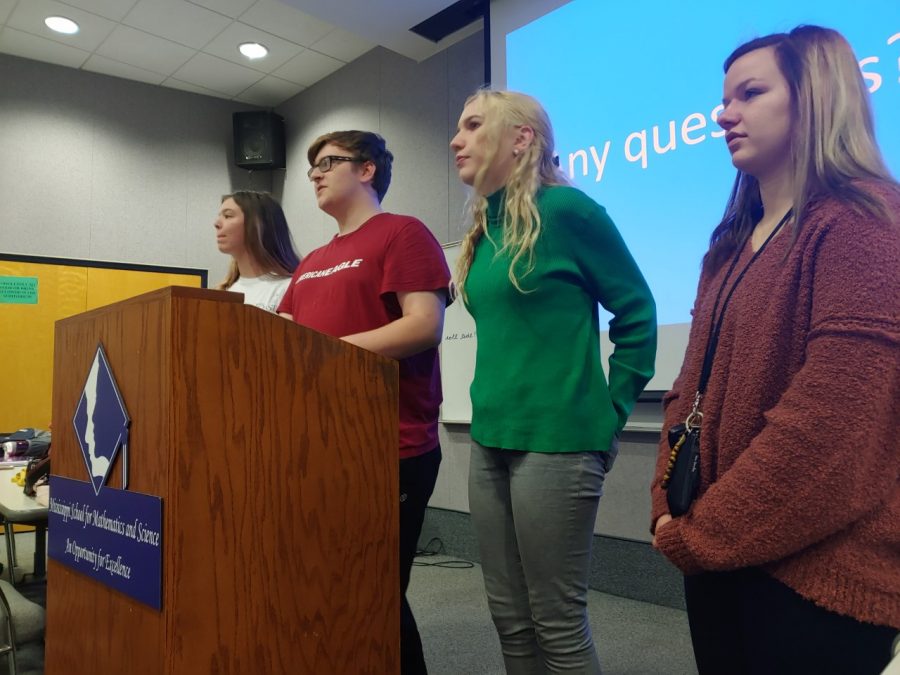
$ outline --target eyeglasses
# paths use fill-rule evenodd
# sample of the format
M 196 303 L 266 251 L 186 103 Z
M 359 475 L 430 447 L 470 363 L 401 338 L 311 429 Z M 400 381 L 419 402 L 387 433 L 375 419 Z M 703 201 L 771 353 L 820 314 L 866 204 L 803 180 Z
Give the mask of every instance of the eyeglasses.
M 335 162 L 347 161 L 350 162 L 362 162 L 367 161 L 360 157 L 338 156 L 331 155 L 323 157 L 307 171 L 307 175 L 311 180 L 314 169 L 318 169 L 320 173 L 326 173 L 332 170 Z

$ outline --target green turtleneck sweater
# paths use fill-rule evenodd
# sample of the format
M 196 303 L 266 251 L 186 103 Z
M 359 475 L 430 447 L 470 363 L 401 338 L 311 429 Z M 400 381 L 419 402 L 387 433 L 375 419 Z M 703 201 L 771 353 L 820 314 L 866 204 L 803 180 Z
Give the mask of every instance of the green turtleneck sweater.
M 578 189 L 565 186 L 544 186 L 535 197 L 541 220 L 541 233 L 535 247 L 535 267 L 528 275 L 518 274 L 519 284 L 527 293 L 519 292 L 507 277 L 511 259 L 508 251 L 495 255 L 502 238 L 500 214 L 506 194 L 502 190 L 488 197 L 488 237 L 483 236 L 475 248 L 474 258 L 466 280 L 466 306 L 476 322 L 477 341 L 476 368 L 471 390 L 472 412 L 471 437 L 483 446 L 537 452 L 607 451 L 616 433 L 623 427 L 640 392 L 653 375 L 656 346 L 655 305 L 648 286 L 606 211 Z M 609 384 L 601 367 L 598 302 L 613 315 L 609 337 L 615 347 L 609 359 Z

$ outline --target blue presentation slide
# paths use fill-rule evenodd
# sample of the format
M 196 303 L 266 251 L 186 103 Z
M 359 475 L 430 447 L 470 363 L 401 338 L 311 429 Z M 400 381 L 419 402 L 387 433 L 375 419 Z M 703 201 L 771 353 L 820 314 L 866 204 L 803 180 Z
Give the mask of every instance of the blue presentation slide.
M 858 4 L 840 0 L 764 0 L 742 5 L 696 5 L 639 0 L 621 3 L 596 0 L 574 1 L 507 35 L 507 88 L 532 94 L 545 105 L 553 122 L 561 167 L 574 183 L 606 208 L 621 231 L 653 291 L 661 325 L 689 322 L 703 254 L 707 251 L 710 234 L 720 220 L 735 177 L 722 131 L 714 121 L 721 107 L 724 59 L 741 43 L 764 34 L 788 30 L 803 22 L 839 29 L 854 48 L 874 106 L 878 141 L 892 173 L 900 176 L 900 0 L 867 0 Z

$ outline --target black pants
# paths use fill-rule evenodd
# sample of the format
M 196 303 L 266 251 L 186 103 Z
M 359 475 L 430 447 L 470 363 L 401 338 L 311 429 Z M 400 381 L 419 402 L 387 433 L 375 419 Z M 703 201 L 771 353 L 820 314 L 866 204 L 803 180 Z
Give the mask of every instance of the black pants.
M 731 572 L 713 572 L 685 577 L 685 594 L 694 653 L 700 675 L 878 675 L 890 661 L 892 642 L 898 630 L 887 627 L 864 623 L 819 607 L 760 570 L 752 568 Z
M 439 445 L 432 451 L 412 458 L 400 460 L 399 490 L 400 494 L 400 525 L 399 529 L 400 551 L 401 621 L 400 631 L 401 641 L 401 674 L 406 675 L 423 675 L 427 673 L 421 641 L 416 622 L 406 597 L 406 592 L 409 585 L 411 569 L 423 523 L 425 510 L 434 488 L 442 455 Z

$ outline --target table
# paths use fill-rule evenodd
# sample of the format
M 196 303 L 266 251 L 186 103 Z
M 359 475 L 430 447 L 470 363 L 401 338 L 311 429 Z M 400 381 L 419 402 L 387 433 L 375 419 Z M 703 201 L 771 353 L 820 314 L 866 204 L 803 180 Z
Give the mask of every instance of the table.
M 24 494 L 24 489 L 10 480 L 21 467 L 9 469 L 3 466 L 0 470 L 0 515 L 3 521 L 11 583 L 15 584 L 14 563 L 13 524 L 25 524 L 35 526 L 34 577 L 41 578 L 46 575 L 46 533 L 48 517 L 48 507 L 38 504 L 35 499 Z

